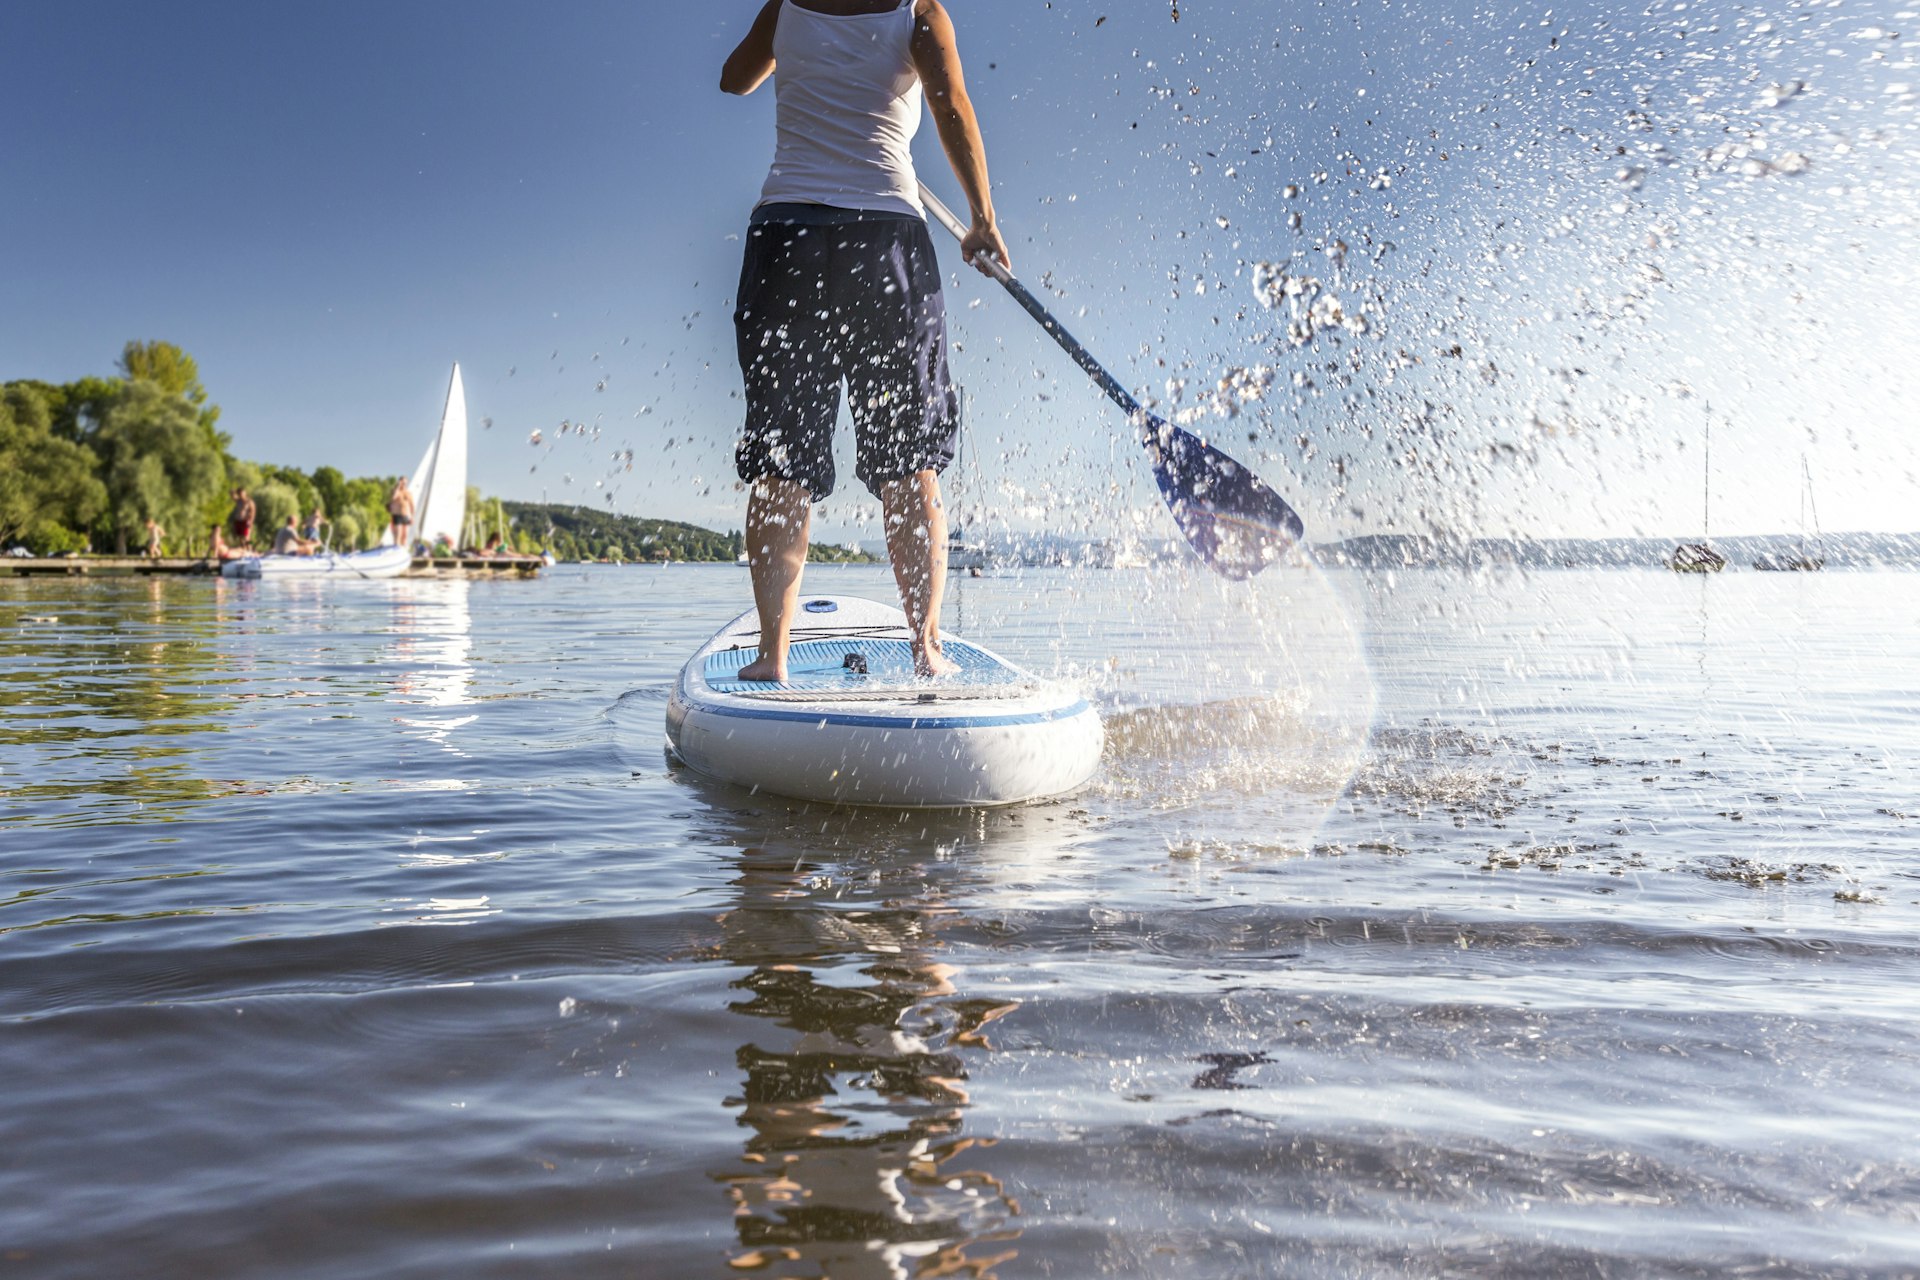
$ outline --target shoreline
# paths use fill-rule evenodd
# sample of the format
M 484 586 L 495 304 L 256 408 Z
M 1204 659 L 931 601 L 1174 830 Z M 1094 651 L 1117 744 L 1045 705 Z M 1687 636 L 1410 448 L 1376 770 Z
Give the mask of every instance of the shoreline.
M 0 576 L 19 578 L 36 577 L 132 577 L 177 576 L 219 577 L 217 566 L 205 557 L 152 556 L 119 556 L 0 557 Z M 539 560 L 490 560 L 481 558 L 416 556 L 410 568 L 400 577 L 428 577 L 471 576 L 534 578 L 545 565 Z

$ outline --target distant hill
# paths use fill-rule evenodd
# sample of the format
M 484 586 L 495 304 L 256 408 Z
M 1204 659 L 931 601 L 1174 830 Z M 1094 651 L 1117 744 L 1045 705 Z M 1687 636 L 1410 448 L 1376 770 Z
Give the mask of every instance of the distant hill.
M 1441 539 L 1421 535 L 1383 534 L 1313 545 L 1314 557 L 1329 565 L 1375 568 L 1406 567 L 1661 567 L 1681 539 L 1637 538 L 1594 539 Z M 1841 533 L 1824 535 L 1819 542 L 1828 567 L 1920 567 L 1920 534 Z M 1712 539 L 1712 545 L 1729 559 L 1729 568 L 1748 569 L 1763 555 L 1793 555 L 1802 546 L 1798 535 L 1751 535 Z
M 551 550 L 559 560 L 655 560 L 733 562 L 745 547 L 739 531 L 723 533 L 688 523 L 621 515 L 579 506 L 505 501 L 501 504 L 516 532 L 516 542 L 524 550 Z M 838 546 L 816 543 L 810 550 L 809 559 L 816 562 L 868 562 L 874 557 Z
M 1407 534 L 1374 534 L 1338 541 L 1310 543 L 1310 554 L 1322 564 L 1341 567 L 1380 568 L 1510 566 L 1528 568 L 1585 567 L 1661 567 L 1682 538 L 1549 539 L 1482 538 L 1446 539 Z M 1920 534 L 1839 533 L 1824 535 L 1819 542 L 1829 568 L 1920 567 Z M 1082 565 L 1097 563 L 1102 540 L 1042 533 L 1004 533 L 988 541 L 988 557 L 997 564 Z M 1748 570 L 1763 556 L 1797 555 L 1802 545 L 1798 534 L 1713 537 L 1712 545 L 1729 558 L 1729 569 Z M 1193 554 L 1179 538 L 1147 538 L 1128 543 L 1131 552 L 1152 563 L 1189 559 Z

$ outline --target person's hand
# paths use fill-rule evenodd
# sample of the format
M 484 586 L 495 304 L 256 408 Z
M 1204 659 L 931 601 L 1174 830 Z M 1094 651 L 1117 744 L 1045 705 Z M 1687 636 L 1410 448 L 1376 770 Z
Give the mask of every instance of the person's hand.
M 991 276 L 992 272 L 988 264 L 989 257 L 995 258 L 1010 271 L 1011 267 L 1010 256 L 996 225 L 991 221 L 975 220 L 961 243 L 961 252 L 964 260 L 985 275 Z

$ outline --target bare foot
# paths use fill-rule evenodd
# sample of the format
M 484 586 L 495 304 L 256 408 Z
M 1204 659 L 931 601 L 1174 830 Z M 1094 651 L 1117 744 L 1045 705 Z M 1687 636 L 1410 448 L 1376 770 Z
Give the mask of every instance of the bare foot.
M 785 682 L 787 678 L 785 664 L 767 656 L 763 656 L 741 668 L 738 673 L 738 679 L 749 681 Z
M 960 670 L 958 664 L 944 657 L 940 651 L 937 641 L 926 645 L 916 645 L 914 651 L 915 666 L 917 675 L 927 678 L 931 678 L 955 674 Z

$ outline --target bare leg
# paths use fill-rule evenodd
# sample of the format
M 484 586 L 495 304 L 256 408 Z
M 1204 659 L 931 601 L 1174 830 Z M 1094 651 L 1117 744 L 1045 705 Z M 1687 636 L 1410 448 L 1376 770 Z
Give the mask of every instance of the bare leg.
M 745 535 L 752 581 L 760 625 L 760 656 L 739 671 L 740 679 L 778 682 L 787 679 L 787 661 L 791 623 L 796 610 L 809 539 L 811 498 L 809 491 L 795 482 L 768 476 L 751 486 Z
M 887 545 L 910 629 L 916 668 L 920 675 L 933 676 L 955 673 L 960 668 L 941 654 L 937 630 L 947 565 L 947 527 L 937 473 L 930 469 L 881 485 Z

